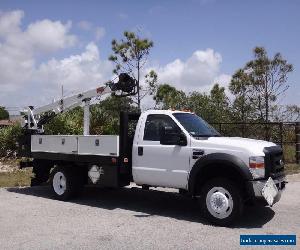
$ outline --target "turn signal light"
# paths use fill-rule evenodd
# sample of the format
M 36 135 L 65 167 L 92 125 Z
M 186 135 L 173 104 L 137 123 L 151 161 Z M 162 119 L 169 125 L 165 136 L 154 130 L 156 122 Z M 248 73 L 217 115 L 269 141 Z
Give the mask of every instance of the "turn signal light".
M 249 167 L 252 168 L 264 168 L 265 166 L 264 161 L 264 157 L 260 156 L 256 157 L 250 157 L 249 160 Z

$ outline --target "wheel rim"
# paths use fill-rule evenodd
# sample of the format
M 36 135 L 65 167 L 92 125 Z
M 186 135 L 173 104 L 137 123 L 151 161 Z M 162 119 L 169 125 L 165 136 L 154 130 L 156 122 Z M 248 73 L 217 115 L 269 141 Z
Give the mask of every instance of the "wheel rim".
M 206 204 L 207 208 L 211 215 L 212 215 L 217 218 L 222 219 L 227 218 L 232 213 L 233 207 L 233 200 L 231 194 L 225 188 L 221 187 L 214 187 L 207 193 L 206 200 Z
M 53 178 L 53 180 L 52 184 L 55 192 L 59 195 L 61 195 L 65 193 L 66 189 L 66 179 L 65 175 L 61 172 L 56 172 Z

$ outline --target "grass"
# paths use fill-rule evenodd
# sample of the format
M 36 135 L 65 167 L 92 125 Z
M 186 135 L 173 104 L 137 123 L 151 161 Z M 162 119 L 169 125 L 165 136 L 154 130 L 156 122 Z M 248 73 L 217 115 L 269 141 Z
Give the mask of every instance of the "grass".
M 0 187 L 12 187 L 29 186 L 32 174 L 32 170 L 31 169 L 28 169 L 24 170 L 15 170 L 11 172 L 0 172 Z
M 295 162 L 296 160 L 296 150 L 295 145 L 291 144 L 286 144 L 284 145 L 283 146 L 283 151 L 284 157 L 284 161 L 287 163 Z
M 285 173 L 288 175 L 300 173 L 300 164 L 286 164 L 285 167 Z

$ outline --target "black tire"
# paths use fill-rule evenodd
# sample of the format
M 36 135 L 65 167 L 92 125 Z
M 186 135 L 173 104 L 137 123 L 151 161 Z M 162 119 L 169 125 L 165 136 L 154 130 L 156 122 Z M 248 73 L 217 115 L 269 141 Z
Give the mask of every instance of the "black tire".
M 227 179 L 223 178 L 216 178 L 210 180 L 205 183 L 201 190 L 199 199 L 201 210 L 206 218 L 211 222 L 216 225 L 223 226 L 228 226 L 232 224 L 242 213 L 243 209 L 243 203 L 242 196 L 237 186 L 231 181 Z
M 53 193 L 56 199 L 64 201 L 71 199 L 78 195 L 81 190 L 83 186 L 83 182 L 81 180 L 80 176 L 78 175 L 78 171 L 73 171 L 75 170 L 68 167 L 56 166 L 53 170 L 51 174 L 51 180 L 50 182 Z M 60 178 L 60 183 L 57 183 L 58 179 Z M 65 181 L 61 181 L 63 179 Z M 64 182 L 64 185 L 60 185 L 63 184 Z

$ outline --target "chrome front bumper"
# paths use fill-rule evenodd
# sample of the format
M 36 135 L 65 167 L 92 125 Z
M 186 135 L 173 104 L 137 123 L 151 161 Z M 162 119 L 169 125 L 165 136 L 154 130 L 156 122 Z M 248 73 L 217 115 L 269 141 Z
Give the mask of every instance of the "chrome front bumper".
M 267 181 L 268 180 L 254 180 L 249 182 L 250 193 L 255 197 L 252 198 L 260 199 L 264 199 L 263 195 L 262 194 L 262 190 L 265 185 Z M 278 193 L 274 199 L 274 204 L 280 200 L 282 191 L 285 189 L 286 179 L 285 177 L 281 177 L 281 178 L 272 180 L 275 182 L 275 183 L 278 190 Z

